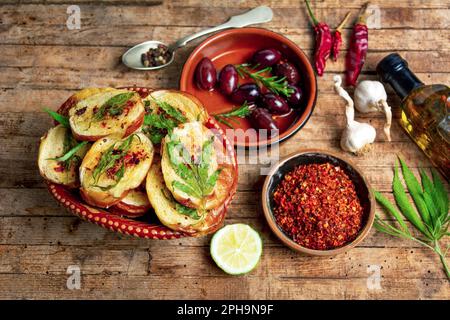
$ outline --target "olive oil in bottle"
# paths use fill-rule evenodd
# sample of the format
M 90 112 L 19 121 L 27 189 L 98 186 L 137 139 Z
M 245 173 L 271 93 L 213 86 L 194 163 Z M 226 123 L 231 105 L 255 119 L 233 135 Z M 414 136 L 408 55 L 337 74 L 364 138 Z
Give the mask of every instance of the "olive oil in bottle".
M 449 181 L 450 177 L 450 89 L 447 85 L 441 84 L 426 85 L 419 80 L 410 70 L 407 63 L 399 54 L 394 53 L 387 56 L 380 61 L 377 66 L 377 72 L 382 81 L 390 84 L 396 93 L 402 100 L 400 107 L 402 111 L 400 123 L 409 135 L 428 157 L 431 161 Z

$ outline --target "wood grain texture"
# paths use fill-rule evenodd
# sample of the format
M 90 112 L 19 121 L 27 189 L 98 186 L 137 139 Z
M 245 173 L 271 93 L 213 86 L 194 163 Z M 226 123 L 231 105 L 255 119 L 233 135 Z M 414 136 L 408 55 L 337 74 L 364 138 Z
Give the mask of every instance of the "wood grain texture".
M 54 109 L 76 90 L 88 86 L 142 86 L 156 88 L 177 88 L 182 65 L 198 41 L 178 52 L 174 64 L 158 72 L 139 72 L 126 69 L 120 62 L 120 56 L 128 46 L 153 38 L 169 42 L 203 28 L 221 23 L 229 16 L 263 3 L 274 9 L 274 20 L 263 26 L 283 34 L 300 46 L 311 58 L 314 43 L 310 26 L 302 2 L 290 0 L 265 1 L 197 0 L 147 0 L 110 0 L 99 2 L 87 0 L 5 0 L 0 5 L 0 172 L 0 299 L 78 298 L 91 299 L 122 298 L 173 299 L 450 299 L 450 288 L 438 258 L 427 249 L 405 240 L 396 239 L 373 230 L 361 245 L 346 254 L 330 258 L 313 258 L 299 255 L 283 246 L 268 229 L 260 207 L 260 191 L 264 177 L 259 173 L 263 164 L 249 163 L 240 166 L 238 193 L 229 209 L 226 223 L 248 223 L 261 233 L 264 241 L 264 254 L 258 267 L 247 276 L 229 277 L 216 267 L 209 254 L 209 238 L 150 241 L 116 234 L 80 220 L 59 207 L 49 195 L 37 171 L 36 160 L 39 139 L 52 123 L 42 111 L 43 105 Z M 370 49 L 360 79 L 376 79 L 374 69 L 378 61 L 389 52 L 397 51 L 408 60 L 411 67 L 423 82 L 450 83 L 450 10 L 446 1 L 381 0 L 376 2 L 381 11 L 381 29 L 370 30 Z M 397 122 L 399 118 L 398 99 L 389 88 L 389 102 L 395 109 L 391 143 L 386 142 L 382 134 L 383 115 L 357 115 L 358 119 L 369 122 L 376 127 L 379 134 L 371 152 L 361 157 L 348 156 L 359 166 L 373 187 L 391 199 L 392 165 L 399 154 L 411 165 L 415 174 L 419 166 L 432 167 L 428 160 L 403 132 Z M 333 93 L 333 74 L 343 74 L 345 61 L 342 57 L 337 63 L 329 62 L 324 77 L 318 79 L 319 95 L 313 116 L 300 132 L 280 146 L 279 155 L 283 157 L 301 148 L 323 148 L 344 154 L 339 148 L 339 139 L 344 123 L 344 102 Z M 316 15 L 334 27 L 349 10 L 354 18 L 365 0 L 348 1 L 312 1 Z M 67 7 L 73 4 L 81 6 L 81 30 L 66 30 Z M 71 265 L 79 265 L 82 273 L 82 290 L 68 290 L 66 269 Z M 368 265 L 380 265 L 382 278 L 380 290 L 368 290 Z M 344 49 L 351 31 L 348 25 L 344 32 Z M 377 205 L 377 211 L 384 220 L 391 219 Z

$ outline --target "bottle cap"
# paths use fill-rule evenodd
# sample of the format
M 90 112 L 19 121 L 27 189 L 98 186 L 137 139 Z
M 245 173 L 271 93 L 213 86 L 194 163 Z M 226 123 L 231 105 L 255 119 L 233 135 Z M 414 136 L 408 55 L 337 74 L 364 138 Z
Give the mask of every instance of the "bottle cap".
M 383 82 L 389 82 L 395 72 L 399 72 L 408 67 L 407 61 L 402 58 L 399 54 L 395 53 L 391 53 L 381 60 L 378 64 L 376 68 L 377 72 L 379 76 Z

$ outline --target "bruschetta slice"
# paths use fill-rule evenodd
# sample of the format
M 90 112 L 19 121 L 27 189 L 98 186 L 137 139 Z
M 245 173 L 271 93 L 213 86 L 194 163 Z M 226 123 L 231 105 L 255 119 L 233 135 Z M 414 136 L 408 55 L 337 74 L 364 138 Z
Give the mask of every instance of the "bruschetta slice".
M 201 236 L 213 232 L 219 228 L 223 221 L 225 214 L 225 210 L 222 206 L 213 210 L 200 210 L 187 207 L 179 203 L 173 198 L 172 194 L 165 184 L 160 162 L 156 157 L 147 176 L 146 185 L 147 194 L 151 204 L 160 222 L 172 230 L 184 232 L 194 236 Z
M 216 146 L 222 146 L 212 131 L 199 122 L 183 123 L 164 138 L 162 148 L 162 157 L 161 164 L 163 174 L 167 187 L 178 202 L 188 207 L 199 209 L 208 210 L 218 207 L 224 202 L 233 184 L 234 178 L 233 176 L 234 172 L 232 166 L 225 163 L 219 163 L 218 153 L 223 151 Z
M 110 208 L 111 212 L 127 217 L 134 218 L 142 216 L 146 213 L 152 208 L 145 190 L 140 188 L 130 190 L 128 193 L 123 199 L 114 206 Z
M 75 187 L 79 186 L 78 171 L 79 166 L 83 158 L 90 146 L 86 143 L 80 143 L 75 140 L 70 129 L 67 128 L 62 125 L 59 125 L 52 128 L 41 138 L 38 156 L 38 165 L 41 176 L 50 181 L 70 187 Z
M 180 124 L 194 121 L 205 122 L 208 116 L 203 106 L 197 98 L 187 93 L 174 90 L 158 90 L 151 93 L 143 99 L 146 111 L 146 114 L 143 127 L 143 133 L 144 131 L 154 144 L 159 144 L 164 136 Z
M 80 167 L 80 176 L 81 186 L 80 191 L 83 198 L 87 203 L 98 207 L 107 208 L 118 203 L 127 195 L 129 191 L 138 187 L 144 180 L 151 165 L 154 153 L 154 149 L 150 140 L 142 133 L 135 133 L 123 139 L 112 136 L 105 137 L 95 142 L 87 154 L 86 154 Z
M 77 102 L 77 104 L 70 108 L 68 112 L 70 125 L 74 136 L 79 140 L 95 141 L 103 137 L 114 134 L 120 137 L 126 137 L 141 128 L 144 120 L 145 109 L 141 99 L 138 93 L 132 91 L 126 90 L 113 89 L 113 90 L 102 91 L 98 93 L 91 95 Z
M 68 116 L 69 114 L 69 110 L 73 107 L 80 101 L 85 99 L 92 95 L 104 92 L 112 91 L 116 90 L 116 89 L 108 87 L 100 88 L 92 87 L 90 88 L 86 88 L 78 91 L 68 98 L 61 106 L 58 110 L 58 113 L 64 116 Z

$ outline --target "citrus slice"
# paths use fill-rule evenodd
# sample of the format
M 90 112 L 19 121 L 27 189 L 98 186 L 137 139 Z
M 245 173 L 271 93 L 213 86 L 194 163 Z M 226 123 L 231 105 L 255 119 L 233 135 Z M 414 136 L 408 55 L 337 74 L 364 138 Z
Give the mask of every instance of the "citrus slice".
M 210 250 L 212 258 L 222 270 L 229 274 L 236 275 L 250 272 L 259 262 L 262 251 L 262 241 L 258 233 L 248 225 L 242 224 L 232 224 L 224 227 L 215 233 L 211 241 Z

